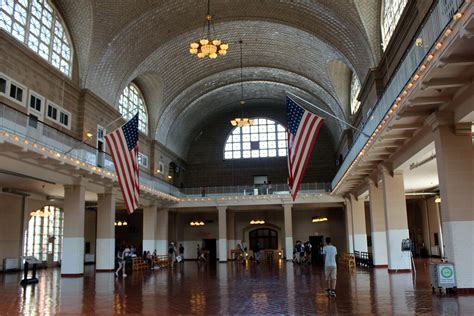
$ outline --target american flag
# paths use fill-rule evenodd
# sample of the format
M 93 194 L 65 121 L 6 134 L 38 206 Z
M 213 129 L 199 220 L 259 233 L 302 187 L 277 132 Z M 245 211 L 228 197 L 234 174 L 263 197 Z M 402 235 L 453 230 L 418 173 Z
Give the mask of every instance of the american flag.
M 139 153 L 138 140 L 138 114 L 121 127 L 110 133 L 105 136 L 106 143 L 110 149 L 111 154 L 114 164 L 117 177 L 127 209 L 130 214 L 134 212 L 134 210 L 138 208 L 139 186 L 138 151 Z
M 323 123 L 324 119 L 315 115 L 296 104 L 291 98 L 287 97 L 288 135 L 288 173 L 289 171 L 288 182 L 290 191 L 293 201 L 295 200 L 306 168 L 315 143 L 316 138 Z

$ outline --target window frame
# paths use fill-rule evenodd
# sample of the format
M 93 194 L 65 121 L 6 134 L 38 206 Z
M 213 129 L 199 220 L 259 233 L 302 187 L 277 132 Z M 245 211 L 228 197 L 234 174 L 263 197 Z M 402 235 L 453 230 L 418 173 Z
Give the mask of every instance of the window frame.
M 16 103 L 25 107 L 26 107 L 26 101 L 28 94 L 28 88 L 22 84 L 13 79 L 9 78 L 7 86 L 8 86 L 7 92 L 5 96 L 10 100 Z M 13 84 L 14 86 L 15 84 L 16 88 L 20 88 L 23 90 L 22 95 L 22 100 L 20 101 L 17 99 L 11 96 L 11 92 Z
M 28 98 L 27 106 L 28 110 L 28 114 L 30 114 L 30 113 L 35 115 L 39 117 L 37 118 L 43 119 L 43 115 L 45 111 L 44 111 L 46 103 L 46 99 L 38 93 L 30 89 L 29 91 Z M 41 101 L 41 109 L 39 112 L 36 108 L 32 108 L 30 102 L 31 104 L 31 98 L 32 96 Z
M 234 136 L 234 131 L 239 128 L 241 129 L 244 127 L 233 127 L 226 136 L 223 148 L 223 159 L 226 160 L 253 159 L 263 159 L 286 158 L 288 152 L 287 145 L 288 147 L 287 129 L 285 126 L 276 120 L 265 117 L 256 117 L 252 118 L 257 124 L 247 127 L 250 129 L 248 133 L 242 133 L 242 129 L 240 132 L 240 149 L 236 149 L 226 150 L 226 146 L 231 143 L 233 147 L 234 142 L 229 142 L 230 137 Z M 274 133 L 275 137 L 275 140 L 268 139 L 268 135 L 274 132 L 269 132 L 268 130 L 262 132 L 260 126 L 269 127 L 268 121 L 271 121 L 275 127 Z M 250 139 L 244 143 L 250 143 L 250 157 L 244 157 L 244 144 L 243 135 L 249 135 Z M 253 149 L 258 151 L 258 156 L 253 156 L 251 147 L 253 142 L 258 142 L 260 149 Z M 260 142 L 267 142 L 267 147 L 269 142 L 275 142 L 275 148 L 260 148 Z M 275 156 L 269 156 L 268 151 L 272 149 L 275 149 Z M 260 156 L 260 151 L 267 149 L 267 156 Z M 240 151 L 240 157 L 236 158 L 233 157 L 233 153 L 239 151 Z M 260 134 L 265 134 L 267 139 L 267 140 L 260 139 Z M 232 153 L 232 157 L 226 159 L 226 153 L 228 152 Z M 265 125 L 259 125 L 259 120 L 266 120 Z M 284 139 L 279 139 L 279 133 L 284 133 Z M 281 147 L 278 145 L 280 141 L 284 142 L 285 146 Z M 257 131 L 251 132 L 252 127 L 259 129 Z M 280 150 L 284 150 L 285 154 L 280 156 Z M 253 140 L 252 135 L 258 135 L 253 138 L 258 138 L 258 140 Z M 284 131 L 278 130 L 280 125 Z
M 6 16 L 10 21 L 6 28 L 0 27 L 3 30 L 13 38 L 35 53 L 39 57 L 50 65 L 54 69 L 71 79 L 74 62 L 74 51 L 73 42 L 68 27 L 60 13 L 52 1 L 46 0 L 43 3 L 37 2 L 41 7 L 41 17 L 36 16 L 34 9 L 35 5 L 31 0 L 27 0 L 27 6 L 25 7 L 17 0 L 11 0 L 12 6 L 14 10 L 12 14 L 2 7 L 0 7 L 1 14 Z M 16 9 L 19 5 L 25 12 L 24 21 L 19 21 L 16 17 L 18 12 Z M 41 53 L 40 45 L 43 44 L 48 50 L 47 56 Z M 56 22 L 60 25 L 62 31 L 61 38 L 56 31 Z M 38 21 L 38 30 L 32 31 L 33 21 Z M 24 34 L 20 37 L 16 35 L 15 28 L 21 29 Z M 59 40 L 60 53 L 55 48 L 55 39 Z M 58 65 L 54 65 L 53 54 L 58 55 Z M 69 60 L 66 60 L 65 48 L 68 50 Z M 63 60 L 67 65 L 67 73 L 63 68 Z M 45 10 L 50 15 L 50 19 L 46 18 L 44 14 Z M 43 40 L 46 35 L 48 38 L 48 44 Z M 37 45 L 31 44 L 34 42 L 32 38 L 36 39 Z M 45 2 L 49 8 L 45 7 Z M 44 23 L 45 19 L 48 23 Z
M 137 110 L 139 114 L 139 132 L 148 137 L 149 131 L 149 118 L 147 105 L 143 94 L 140 88 L 134 83 L 130 82 L 122 91 L 118 99 L 117 103 L 117 107 L 118 111 L 124 119 L 128 121 L 130 119 L 136 114 L 135 110 Z M 133 103 L 130 97 L 133 90 L 136 90 L 137 98 L 137 104 Z M 126 108 L 123 103 L 123 99 L 127 100 Z M 128 94 L 124 95 L 126 90 L 128 90 Z M 141 106 L 143 107 L 143 111 L 141 110 Z M 142 119 L 144 115 L 146 118 Z M 144 127 L 142 130 L 142 125 Z
M 45 115 L 47 119 L 61 126 L 70 130 L 71 129 L 72 121 L 72 116 L 71 112 L 68 111 L 64 109 L 64 108 L 49 100 L 47 100 L 47 103 L 45 111 Z M 49 108 L 50 106 L 55 109 L 56 109 L 57 117 L 53 118 L 49 116 Z M 68 116 L 68 120 L 67 125 L 63 124 L 61 121 L 61 114 L 66 115 Z
M 140 152 L 139 151 L 137 161 L 138 159 L 138 164 L 143 167 L 148 168 L 149 164 L 149 160 L 148 156 Z

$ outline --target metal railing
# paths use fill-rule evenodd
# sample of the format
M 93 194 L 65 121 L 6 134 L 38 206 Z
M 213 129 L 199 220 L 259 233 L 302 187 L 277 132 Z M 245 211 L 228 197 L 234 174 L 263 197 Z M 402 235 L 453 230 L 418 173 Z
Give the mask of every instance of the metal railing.
M 228 194 L 235 195 L 251 195 L 282 194 L 289 194 L 288 186 L 285 182 L 280 184 L 262 185 L 250 185 L 228 186 L 197 187 L 187 188 L 181 190 L 188 196 L 203 196 L 224 195 Z M 330 183 L 302 183 L 298 192 L 307 193 L 328 192 L 330 188 Z
M 95 148 L 53 127 L 38 120 L 34 117 L 29 116 L 0 102 L 0 129 L 22 137 L 33 143 L 39 144 L 49 150 L 53 150 L 62 153 L 68 152 L 69 156 L 95 166 L 98 165 L 107 171 L 114 173 L 114 164 L 109 154 L 101 153 Z M 164 181 L 145 172 L 140 172 L 140 184 L 144 185 L 158 191 L 178 197 L 184 196 L 179 189 Z
M 454 15 L 463 4 L 464 0 L 438 0 L 434 6 L 413 39 L 405 55 L 395 71 L 386 88 L 382 96 L 377 102 L 366 121 L 361 123 L 359 127 L 366 135 L 371 135 L 380 123 L 402 90 L 416 71 L 422 62 Z M 347 154 L 342 164 L 332 182 L 333 189 L 343 176 L 351 164 L 368 141 L 367 137 L 359 132 L 354 135 L 355 140 Z M 420 47 L 415 44 L 417 38 L 423 38 L 423 46 Z

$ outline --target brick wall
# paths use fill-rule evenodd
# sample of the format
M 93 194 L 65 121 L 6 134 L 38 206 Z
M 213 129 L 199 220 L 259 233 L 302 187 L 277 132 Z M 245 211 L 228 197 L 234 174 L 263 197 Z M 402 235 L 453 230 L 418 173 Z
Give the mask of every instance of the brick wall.
M 274 158 L 224 160 L 224 147 L 227 137 L 233 128 L 229 122 L 237 113 L 223 113 L 209 119 L 209 123 L 196 138 L 190 147 L 187 157 L 187 168 L 185 174 L 185 187 L 240 185 L 253 184 L 253 175 L 267 175 L 269 180 L 273 183 L 287 183 L 287 162 L 286 157 Z M 335 151 L 333 142 L 328 129 L 324 125 L 321 129 L 308 165 L 303 182 L 330 182 L 336 173 L 335 161 Z M 263 107 L 246 110 L 246 114 L 253 117 L 265 117 L 286 125 L 286 106 L 276 106 L 274 107 Z

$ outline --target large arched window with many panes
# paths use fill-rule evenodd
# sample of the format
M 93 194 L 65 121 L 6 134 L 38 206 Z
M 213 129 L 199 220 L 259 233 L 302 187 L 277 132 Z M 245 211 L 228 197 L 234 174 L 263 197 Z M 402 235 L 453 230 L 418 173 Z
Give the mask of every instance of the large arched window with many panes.
M 350 99 L 351 115 L 355 114 L 358 110 L 360 105 L 360 101 L 357 98 L 361 88 L 360 81 L 354 71 L 352 74 L 352 76 L 350 90 Z
M 0 2 L 0 28 L 4 30 L 23 43 L 55 67 L 68 76 L 71 76 L 72 54 L 70 41 L 64 24 L 57 10 L 55 10 L 48 0 L 4 0 Z
M 148 117 L 145 104 L 144 99 L 141 92 L 138 87 L 134 83 L 130 83 L 123 91 L 119 99 L 119 111 L 126 120 L 130 119 L 138 113 L 139 113 L 139 130 L 145 134 L 148 134 Z
M 278 157 L 283 157 L 287 155 L 287 133 L 285 128 L 281 125 L 272 120 L 264 118 L 254 118 L 254 125 L 250 126 L 237 127 L 233 129 L 227 138 L 224 151 L 224 159 L 255 158 Z
M 28 222 L 28 225 L 24 233 L 24 247 L 23 252 L 25 256 L 33 256 L 42 261 L 60 262 L 61 261 L 63 233 L 63 212 L 58 207 L 52 206 L 46 206 L 42 208 L 34 211 L 29 214 L 30 218 Z
M 384 0 L 382 5 L 381 20 L 381 26 L 382 46 L 383 50 L 385 50 L 391 38 L 401 16 L 408 1 L 409 0 Z

